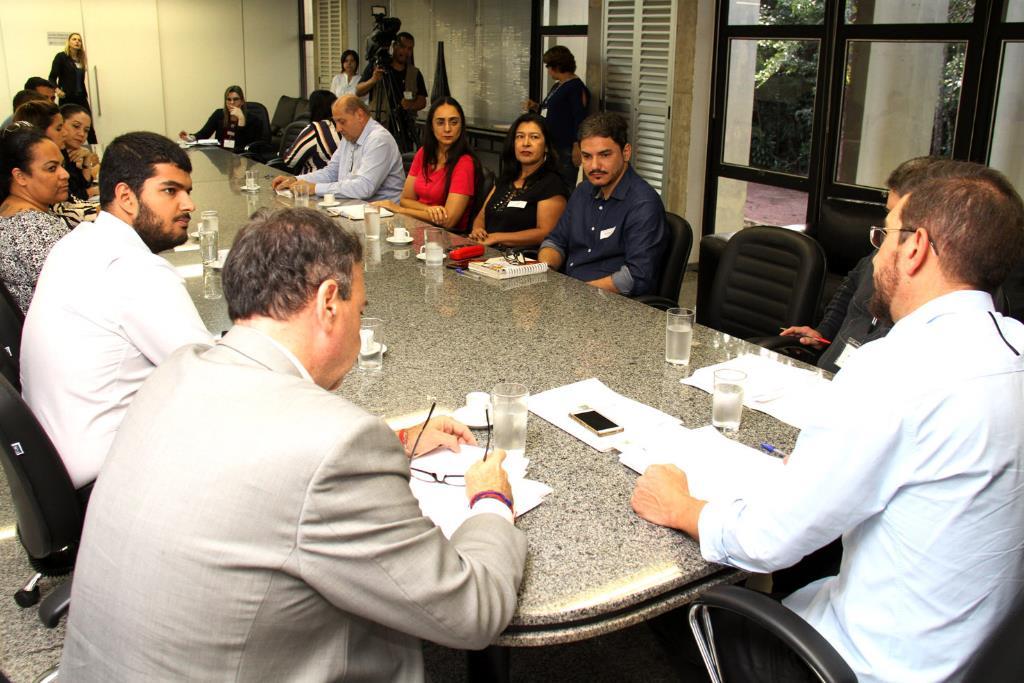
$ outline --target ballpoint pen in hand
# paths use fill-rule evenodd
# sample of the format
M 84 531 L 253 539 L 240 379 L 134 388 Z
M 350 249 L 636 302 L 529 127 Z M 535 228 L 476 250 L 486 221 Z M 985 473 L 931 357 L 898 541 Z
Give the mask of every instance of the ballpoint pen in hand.
M 760 444 L 760 448 L 766 453 L 775 457 L 782 458 L 784 459 L 789 457 L 789 453 L 778 448 L 768 443 L 764 442 Z
M 411 461 L 415 456 L 419 441 L 423 433 L 426 429 L 434 411 L 436 406 L 436 401 L 433 401 L 426 419 L 415 441 L 409 456 Z
M 491 439 L 492 427 L 491 422 L 489 418 L 489 409 L 485 409 L 485 417 L 487 428 L 487 440 L 482 460 L 486 462 L 487 455 L 489 448 Z

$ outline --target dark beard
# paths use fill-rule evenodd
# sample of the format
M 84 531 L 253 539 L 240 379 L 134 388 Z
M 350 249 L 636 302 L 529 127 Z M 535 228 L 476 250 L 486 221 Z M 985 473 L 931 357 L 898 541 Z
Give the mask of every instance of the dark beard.
M 888 321 L 892 321 L 891 312 L 892 294 L 897 284 L 894 258 L 888 270 L 880 274 L 876 268 L 873 277 L 874 291 L 867 305 L 869 311 L 876 319 Z
M 140 207 L 138 215 L 133 223 L 133 227 L 150 250 L 155 254 L 182 244 L 187 241 L 187 234 L 177 237 L 166 234 L 163 230 L 164 226 L 159 218 L 148 207 L 140 198 Z M 190 214 L 186 213 L 175 217 L 174 221 L 180 217 L 189 218 Z

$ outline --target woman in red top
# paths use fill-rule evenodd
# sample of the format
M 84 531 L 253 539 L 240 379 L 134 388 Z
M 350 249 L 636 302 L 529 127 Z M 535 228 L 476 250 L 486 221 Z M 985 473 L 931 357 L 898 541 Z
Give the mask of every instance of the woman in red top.
M 432 103 L 427 116 L 429 125 L 424 127 L 423 144 L 415 155 L 398 204 L 387 200 L 374 202 L 379 206 L 426 221 L 458 233 L 465 233 L 469 230 L 479 169 L 479 163 L 470 149 L 464 131 L 465 118 L 461 105 L 451 97 L 442 97 Z

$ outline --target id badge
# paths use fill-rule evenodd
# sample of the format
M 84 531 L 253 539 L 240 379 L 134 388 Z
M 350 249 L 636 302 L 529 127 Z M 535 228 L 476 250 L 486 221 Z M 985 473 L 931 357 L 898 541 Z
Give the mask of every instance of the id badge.
M 846 342 L 843 350 L 833 363 L 841 369 L 853 354 L 860 346 L 860 342 L 853 338 L 848 338 Z
M 234 149 L 235 145 L 235 140 L 233 139 L 225 139 L 223 142 L 223 148 L 228 149 Z
M 507 203 L 508 208 L 512 208 L 523 209 L 527 207 L 527 202 L 524 200 L 512 200 Z

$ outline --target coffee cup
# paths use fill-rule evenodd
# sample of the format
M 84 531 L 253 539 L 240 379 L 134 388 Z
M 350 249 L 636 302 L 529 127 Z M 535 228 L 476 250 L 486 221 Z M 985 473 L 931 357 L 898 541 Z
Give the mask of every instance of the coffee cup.
M 326 205 L 332 205 L 336 203 L 335 197 L 333 193 L 325 193 L 323 197 L 323 203 Z
M 394 227 L 394 239 L 405 240 L 409 238 L 409 233 L 407 229 L 403 227 Z

